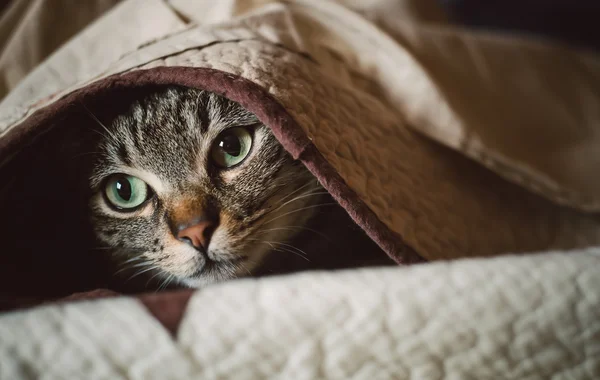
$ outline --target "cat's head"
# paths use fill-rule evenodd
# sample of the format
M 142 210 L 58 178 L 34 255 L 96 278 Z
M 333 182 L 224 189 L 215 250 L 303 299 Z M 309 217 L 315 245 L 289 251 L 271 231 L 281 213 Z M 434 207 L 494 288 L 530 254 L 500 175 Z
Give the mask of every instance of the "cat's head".
M 323 190 L 302 164 L 293 160 L 264 125 L 252 114 L 238 104 L 211 93 L 194 89 L 171 87 L 151 94 L 133 103 L 128 113 L 119 116 L 99 131 L 104 135 L 96 150 L 98 157 L 90 181 L 94 195 L 90 201 L 92 221 L 98 240 L 113 251 L 118 261 L 141 272 L 154 271 L 161 277 L 191 286 L 197 286 L 249 273 L 257 266 L 265 255 L 274 250 L 290 251 L 285 242 L 302 228 L 318 206 Z

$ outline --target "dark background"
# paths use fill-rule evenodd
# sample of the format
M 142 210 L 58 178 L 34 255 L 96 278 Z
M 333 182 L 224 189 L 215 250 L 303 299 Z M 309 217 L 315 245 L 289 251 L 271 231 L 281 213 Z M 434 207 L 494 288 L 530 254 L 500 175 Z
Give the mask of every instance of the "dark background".
M 563 41 L 571 45 L 600 51 L 600 0 L 438 0 L 454 21 L 475 29 L 484 29 L 513 34 L 528 34 L 546 37 Z

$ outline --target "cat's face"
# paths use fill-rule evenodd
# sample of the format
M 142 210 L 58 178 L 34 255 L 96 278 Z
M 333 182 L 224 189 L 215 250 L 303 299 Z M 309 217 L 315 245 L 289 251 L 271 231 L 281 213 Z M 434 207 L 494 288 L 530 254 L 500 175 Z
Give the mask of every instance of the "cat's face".
M 138 269 L 138 273 L 145 270 L 154 271 L 161 277 L 191 286 L 197 286 L 250 273 L 266 254 L 274 250 L 290 251 L 286 243 L 307 221 L 318 206 L 323 191 L 303 165 L 293 160 L 284 150 L 265 126 L 253 115 L 237 104 L 215 95 L 195 89 L 169 88 L 151 95 L 133 104 L 128 114 L 119 116 L 101 132 L 105 136 L 97 148 L 98 158 L 90 181 L 94 194 L 90 202 L 93 227 L 102 245 L 112 248 L 118 261 Z

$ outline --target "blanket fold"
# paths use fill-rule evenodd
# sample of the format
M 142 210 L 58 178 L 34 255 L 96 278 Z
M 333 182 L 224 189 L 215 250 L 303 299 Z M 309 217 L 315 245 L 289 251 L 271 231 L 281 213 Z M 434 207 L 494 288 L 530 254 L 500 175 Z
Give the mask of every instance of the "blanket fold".
M 153 81 L 211 89 L 239 102 L 262 117 L 290 153 L 299 159 L 309 145 L 315 147 L 323 159 L 304 160 L 314 174 L 355 219 L 393 258 L 411 261 L 401 252 L 412 251 L 429 260 L 556 248 L 565 249 L 595 245 L 600 237 L 598 219 L 582 210 L 596 210 L 597 176 L 589 175 L 598 168 L 594 102 L 600 61 L 591 55 L 539 42 L 474 35 L 441 27 L 419 26 L 407 21 L 392 38 L 350 10 L 331 2 L 298 1 L 271 4 L 215 26 L 191 26 L 169 33 L 96 68 L 70 77 L 79 81 L 57 91 L 60 82 L 45 81 L 34 97 L 24 98 L 44 70 L 55 69 L 65 59 L 59 50 L 0 104 L 3 116 L 1 147 L 4 160 L 65 114 L 69 106 L 82 101 L 97 88 L 113 89 L 115 93 Z M 88 38 L 72 39 L 64 49 L 69 53 L 83 49 Z M 107 24 L 121 13 L 115 10 L 91 28 Z M 472 158 L 509 180 L 503 180 L 462 155 Z M 451 151 L 421 137 L 421 133 L 455 150 Z M 325 173 L 336 172 L 341 179 L 330 183 Z M 248 90 L 247 81 L 265 90 Z M 22 98 L 20 108 L 9 107 Z M 511 73 L 511 84 L 502 73 Z M 272 107 L 270 98 L 281 105 Z M 552 106 L 561 98 L 561 107 Z
M 119 298 L 54 305 L 0 316 L 0 378 L 21 379 L 42 376 L 57 378 L 165 379 L 216 378 L 239 379 L 273 378 L 314 379 L 420 379 L 424 378 L 531 379 L 561 378 L 594 379 L 600 375 L 600 301 L 597 290 L 600 286 L 600 252 L 596 249 L 571 253 L 557 252 L 521 257 L 513 256 L 491 259 L 473 259 L 403 268 L 357 270 L 334 273 L 316 272 L 284 277 L 237 281 L 190 293 L 172 294 L 162 300 L 162 310 L 177 310 L 170 315 L 156 315 L 152 299 Z M 187 302 L 184 315 L 174 327 L 173 322 L 183 302 Z
M 593 247 L 600 244 L 600 56 L 540 38 L 471 32 L 452 25 L 433 1 L 269 0 L 178 1 L 124 0 L 103 14 L 66 8 L 94 21 L 45 58 L 37 56 L 14 77 L 10 52 L 24 36 L 17 25 L 38 9 L 20 0 L 0 22 L 0 40 L 7 48 L 0 57 L 0 74 L 6 78 L 0 108 L 0 217 L 3 247 L 0 251 L 0 300 L 18 294 L 49 299 L 106 286 L 95 274 L 106 264 L 104 256 L 81 254 L 94 249 L 83 212 L 88 193 L 81 190 L 93 135 L 87 107 L 108 119 L 134 98 L 160 85 L 182 85 L 215 92 L 241 104 L 260 119 L 294 158 L 302 162 L 362 229 L 398 264 L 428 263 L 401 268 L 309 274 L 265 280 L 245 280 L 194 292 L 56 304 L 0 316 L 0 378 L 24 378 L 29 373 L 74 377 L 93 370 L 98 378 L 236 377 L 253 378 L 281 374 L 296 378 L 378 378 L 393 372 L 401 378 L 547 378 L 553 375 L 575 378 L 600 376 L 598 348 L 598 252 Z M 81 6 L 107 10 L 109 1 L 91 1 Z M 76 355 L 68 366 L 54 355 Z M 48 33 L 48 23 L 39 23 L 40 32 Z M 48 353 L 33 359 L 32 350 Z M 63 354 L 45 347 L 65 347 Z

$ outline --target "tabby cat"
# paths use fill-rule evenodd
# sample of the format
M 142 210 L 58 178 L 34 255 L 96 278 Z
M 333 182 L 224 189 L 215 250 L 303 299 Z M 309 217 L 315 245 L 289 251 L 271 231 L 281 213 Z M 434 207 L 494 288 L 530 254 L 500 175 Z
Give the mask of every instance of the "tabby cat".
M 237 103 L 207 91 L 180 87 L 166 87 L 135 101 L 127 112 L 118 116 L 105 126 L 96 118 L 96 123 L 102 126 L 103 138 L 96 149 L 97 157 L 90 180 L 93 195 L 90 202 L 92 224 L 100 246 L 109 248 L 117 262 L 136 276 L 144 273 L 158 280 L 161 286 L 172 283 L 195 287 L 232 278 L 264 271 L 267 255 L 276 253 L 291 263 L 293 257 L 311 260 L 306 251 L 298 247 L 298 234 L 303 233 L 302 242 L 319 240 L 327 231 L 319 231 L 319 218 L 325 218 L 324 210 L 334 207 L 350 229 L 349 235 L 360 236 L 368 245 L 367 250 L 380 252 L 353 224 L 301 163 L 295 160 L 285 151 L 265 125 Z M 333 246 L 320 241 L 314 245 L 332 250 Z

